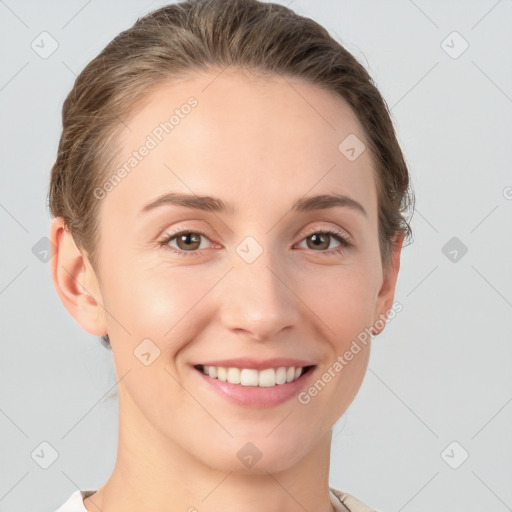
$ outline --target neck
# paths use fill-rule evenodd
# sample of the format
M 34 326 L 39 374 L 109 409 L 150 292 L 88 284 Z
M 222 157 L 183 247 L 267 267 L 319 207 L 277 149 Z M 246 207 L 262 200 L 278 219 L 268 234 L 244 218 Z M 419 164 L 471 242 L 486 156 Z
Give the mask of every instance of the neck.
M 145 422 L 141 414 L 135 422 L 131 414 L 130 421 L 122 421 L 124 416 L 120 413 L 117 461 L 110 478 L 96 493 L 83 501 L 89 512 L 139 512 L 143 509 L 147 512 L 201 512 L 207 510 L 222 510 L 226 512 L 302 512 L 306 510 L 329 512 L 333 510 L 329 490 L 329 468 L 332 431 L 328 430 L 300 461 L 288 467 L 284 463 L 279 470 L 272 471 L 272 464 L 265 466 L 263 457 L 253 468 L 241 473 L 240 468 L 212 467 L 195 457 L 183 447 L 155 430 Z

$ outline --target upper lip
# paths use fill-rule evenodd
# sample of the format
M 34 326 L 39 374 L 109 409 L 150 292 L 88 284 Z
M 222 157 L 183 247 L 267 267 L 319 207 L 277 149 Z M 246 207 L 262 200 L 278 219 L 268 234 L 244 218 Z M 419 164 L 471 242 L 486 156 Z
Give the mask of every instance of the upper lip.
M 243 368 L 261 370 L 270 368 L 289 367 L 301 367 L 314 366 L 314 363 L 309 361 L 283 357 L 260 360 L 246 357 L 248 358 L 241 358 L 210 361 L 206 361 L 198 364 L 203 366 L 232 367 L 243 369 Z

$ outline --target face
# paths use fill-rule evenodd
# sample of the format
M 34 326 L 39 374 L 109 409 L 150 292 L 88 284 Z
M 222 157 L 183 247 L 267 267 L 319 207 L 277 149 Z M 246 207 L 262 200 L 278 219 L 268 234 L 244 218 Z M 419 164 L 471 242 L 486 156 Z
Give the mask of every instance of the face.
M 138 152 L 115 185 L 105 185 L 101 200 L 98 271 L 100 302 L 98 316 L 110 338 L 119 384 L 120 422 L 124 435 L 154 440 L 159 450 L 185 454 L 207 466 L 234 471 L 279 471 L 298 463 L 324 438 L 357 394 L 367 367 L 370 345 L 359 343 L 359 351 L 348 361 L 344 356 L 358 336 L 391 306 L 396 272 L 382 270 L 378 241 L 377 198 L 371 156 L 368 150 L 351 160 L 337 146 L 352 133 L 368 147 L 364 132 L 354 113 L 343 100 L 306 82 L 278 77 L 260 77 L 229 69 L 218 76 L 213 72 L 160 86 L 131 119 L 120 141 L 119 168 Z M 252 379 L 256 368 L 312 366 L 298 380 L 266 387 L 229 384 L 218 378 L 207 376 L 195 365 L 247 368 L 244 378 Z M 243 448 L 262 458 L 252 470 L 242 461 L 238 450 Z M 197 203 L 172 202 L 170 194 L 190 195 Z M 335 202 L 307 199 L 323 196 L 349 198 Z M 172 128 L 165 124 L 175 112 Z

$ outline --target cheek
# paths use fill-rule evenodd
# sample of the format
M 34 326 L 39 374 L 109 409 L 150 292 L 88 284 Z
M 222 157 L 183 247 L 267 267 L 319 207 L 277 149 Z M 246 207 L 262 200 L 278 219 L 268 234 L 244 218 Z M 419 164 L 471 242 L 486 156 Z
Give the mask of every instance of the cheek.
M 127 338 L 127 331 L 134 347 L 145 338 L 153 340 L 161 350 L 177 352 L 182 345 L 200 332 L 226 299 L 226 293 L 216 301 L 211 298 L 216 295 L 214 289 L 227 269 L 214 264 L 172 266 L 161 262 L 151 265 L 123 263 L 118 259 L 106 276 L 104 288 L 105 307 L 111 314 L 108 323 L 109 332 L 119 332 L 122 338 Z M 376 297 L 376 275 L 362 264 L 344 267 L 322 268 L 315 272 L 299 269 L 292 279 L 297 308 L 302 310 L 309 323 L 316 323 L 337 350 L 343 350 L 344 346 L 371 324 Z
M 339 269 L 328 278 L 324 276 L 314 280 L 308 279 L 308 292 L 302 291 L 302 296 L 308 298 L 304 300 L 319 319 L 316 323 L 322 331 L 321 335 L 326 341 L 326 357 L 323 362 L 323 371 L 300 398 L 299 402 L 312 409 L 323 425 L 333 425 L 346 410 L 355 397 L 364 379 L 370 355 L 371 337 L 368 330 L 372 323 L 372 315 L 375 302 L 375 286 L 374 279 L 369 271 L 343 268 Z M 314 281 L 315 287 L 309 286 Z
M 337 350 L 342 350 L 366 328 L 371 325 L 376 298 L 376 288 L 374 276 L 365 268 L 339 268 L 328 273 L 318 274 L 316 278 L 310 276 L 300 280 L 303 284 L 299 295 L 311 309 L 320 318 L 326 336 Z
M 208 301 L 203 301 L 211 288 L 215 286 L 222 272 L 199 265 L 174 267 L 161 263 L 151 266 L 119 262 L 108 276 L 105 282 L 107 309 L 117 321 L 109 320 L 109 329 L 118 332 L 124 338 L 130 338 L 134 345 L 146 338 L 153 340 L 162 351 L 179 349 L 175 341 L 172 347 L 167 346 L 170 340 L 181 340 L 185 341 L 193 336 L 195 330 L 200 331 L 205 305 Z M 194 321 L 190 322 L 190 314 L 194 314 Z M 120 323 L 126 329 L 120 329 Z M 131 336 L 127 335 L 126 331 L 130 332 Z
M 141 264 L 133 265 L 119 263 L 111 272 L 105 282 L 106 296 L 108 300 L 108 310 L 111 314 L 108 325 L 118 379 L 124 375 L 123 388 L 148 417 L 169 421 L 165 416 L 169 411 L 160 407 L 163 396 L 172 397 L 173 406 L 179 407 L 187 405 L 187 399 L 176 379 L 183 377 L 176 372 L 181 369 L 175 367 L 172 361 L 192 340 L 200 336 L 206 322 L 205 297 L 218 280 L 218 272 L 206 271 L 197 266 L 174 268 L 160 264 L 154 267 L 145 267 Z

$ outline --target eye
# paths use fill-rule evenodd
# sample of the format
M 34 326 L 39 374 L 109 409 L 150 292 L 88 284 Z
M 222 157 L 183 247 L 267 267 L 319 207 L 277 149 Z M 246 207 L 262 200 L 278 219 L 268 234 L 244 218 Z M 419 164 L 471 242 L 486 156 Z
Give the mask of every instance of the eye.
M 306 242 L 307 248 L 312 249 L 317 252 L 324 253 L 327 255 L 341 253 L 353 245 L 349 240 L 348 236 L 341 232 L 334 229 L 330 229 L 328 230 L 319 230 L 307 235 L 305 239 L 302 240 Z M 333 238 L 339 242 L 339 245 L 333 249 L 328 250 L 330 244 Z
M 347 235 L 340 231 L 333 229 L 327 230 L 318 230 L 311 233 L 302 240 L 306 242 L 307 248 L 319 253 L 329 255 L 342 253 L 353 245 Z M 203 249 L 208 248 L 208 243 L 205 247 L 201 239 L 209 239 L 202 233 L 189 230 L 183 230 L 173 233 L 167 233 L 165 238 L 159 242 L 160 246 L 169 251 L 180 256 L 197 255 Z M 328 249 L 333 239 L 337 240 L 339 245 L 333 249 Z M 175 242 L 177 246 L 171 244 Z
M 203 249 L 205 248 L 201 243 L 201 238 L 208 239 L 205 235 L 199 232 L 183 230 L 176 233 L 167 233 L 167 236 L 163 240 L 159 242 L 159 245 L 179 255 L 184 255 L 197 254 L 199 249 Z M 170 244 L 176 239 L 177 248 Z

